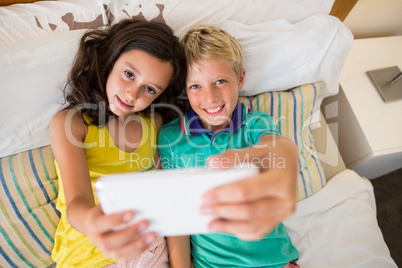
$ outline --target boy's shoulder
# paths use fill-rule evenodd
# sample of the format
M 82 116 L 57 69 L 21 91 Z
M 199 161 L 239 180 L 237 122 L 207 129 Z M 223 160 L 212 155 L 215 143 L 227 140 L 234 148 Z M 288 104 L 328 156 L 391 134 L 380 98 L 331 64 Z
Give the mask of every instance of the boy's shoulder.
M 266 117 L 268 118 L 272 117 L 271 115 L 267 113 L 257 109 L 254 109 L 246 104 L 240 101 L 238 101 L 238 107 L 241 107 L 241 111 L 240 109 L 239 112 L 242 113 L 242 119 L 243 121 L 254 120 L 262 117 L 262 118 Z
M 271 116 L 267 113 L 259 110 L 251 110 L 247 113 L 247 117 L 262 116 Z
M 245 122 L 246 124 L 247 129 L 272 129 L 277 128 L 276 118 L 273 117 L 269 114 L 265 112 L 257 110 L 255 110 L 248 113 L 247 113 Z
M 175 119 L 170 122 L 163 125 L 160 131 L 160 135 L 164 135 L 169 134 L 170 136 L 172 132 L 173 133 L 181 132 L 181 117 Z
M 181 120 L 181 117 L 175 119 L 170 122 L 163 125 L 159 133 L 158 138 L 158 145 L 160 146 L 166 144 L 170 144 L 173 140 L 177 140 L 182 135 L 181 130 L 180 124 Z M 162 150 L 160 147 L 158 150 Z
M 246 117 L 246 121 L 253 120 L 255 120 L 259 118 L 271 118 L 272 120 L 272 116 L 269 114 L 265 112 L 258 110 L 251 110 L 251 111 L 247 113 Z

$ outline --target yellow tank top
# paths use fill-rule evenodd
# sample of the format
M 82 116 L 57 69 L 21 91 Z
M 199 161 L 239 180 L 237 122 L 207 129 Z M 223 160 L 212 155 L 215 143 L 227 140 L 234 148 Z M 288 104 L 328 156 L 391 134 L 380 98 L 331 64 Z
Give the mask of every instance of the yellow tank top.
M 131 153 L 127 153 L 116 147 L 108 131 L 107 127 L 98 127 L 93 125 L 89 125 L 87 135 L 84 142 L 84 148 L 91 178 L 92 188 L 97 178 L 106 174 L 128 172 L 140 172 L 154 169 L 154 161 L 156 149 L 157 128 L 153 118 L 139 113 L 142 129 L 142 138 L 140 143 L 136 150 Z M 69 224 L 66 214 L 66 202 L 59 167 L 55 160 L 56 171 L 59 179 L 59 192 L 56 207 L 61 213 L 61 217 L 55 235 L 55 242 L 52 254 L 52 259 L 57 263 L 57 267 L 102 267 L 117 261 L 106 257 L 88 240 L 87 237 L 77 231 Z M 94 191 L 95 201 L 98 205 L 98 201 Z

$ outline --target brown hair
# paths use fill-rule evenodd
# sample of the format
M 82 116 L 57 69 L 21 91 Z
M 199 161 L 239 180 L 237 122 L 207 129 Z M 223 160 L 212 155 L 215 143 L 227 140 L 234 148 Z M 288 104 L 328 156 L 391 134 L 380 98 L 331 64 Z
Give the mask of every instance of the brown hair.
M 118 58 L 124 53 L 131 50 L 136 49 L 143 51 L 163 61 L 170 62 L 175 70 L 168 86 L 164 91 L 153 103 L 160 103 L 173 104 L 177 97 L 183 89 L 185 85 L 187 70 L 185 54 L 182 46 L 170 27 L 163 23 L 143 21 L 139 21 L 131 19 L 126 19 L 105 30 L 90 30 L 83 35 L 80 42 L 78 52 L 74 60 L 64 91 L 66 100 L 69 104 L 69 108 L 80 107 L 82 114 L 85 113 L 92 119 L 91 123 L 95 125 L 102 125 L 106 124 L 110 116 L 115 116 L 109 109 L 109 105 L 106 94 L 106 81 Z M 173 110 L 165 108 L 164 110 L 160 108 L 159 111 L 166 121 L 172 118 L 172 114 Z M 149 113 L 151 108 L 149 107 L 142 112 Z

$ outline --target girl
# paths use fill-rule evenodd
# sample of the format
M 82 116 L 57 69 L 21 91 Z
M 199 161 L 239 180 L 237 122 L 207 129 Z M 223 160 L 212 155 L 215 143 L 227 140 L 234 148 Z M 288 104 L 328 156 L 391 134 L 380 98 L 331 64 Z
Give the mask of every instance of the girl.
M 155 167 L 149 163 L 157 163 L 156 138 L 163 121 L 158 113 L 150 114 L 151 104 L 173 101 L 185 84 L 186 74 L 186 61 L 183 49 L 169 27 L 161 23 L 125 20 L 106 30 L 93 30 L 86 33 L 81 39 L 78 53 L 74 61 L 67 84 L 71 89 L 65 97 L 70 106 L 54 116 L 50 123 L 50 137 L 59 179 L 59 194 L 57 206 L 62 215 L 56 233 L 52 258 L 60 267 L 101 267 L 111 264 L 116 267 L 123 264 L 114 260 L 129 261 L 136 259 L 129 264 L 141 267 L 146 263 L 153 267 L 165 267 L 168 261 L 165 240 L 156 237 L 154 233 L 142 234 L 148 226 L 148 221 L 141 221 L 118 231 L 115 227 L 131 220 L 134 216 L 132 210 L 109 215 L 105 215 L 99 205 L 93 189 L 93 182 L 101 175 L 120 172 L 146 171 Z M 147 158 L 151 161 L 140 161 Z

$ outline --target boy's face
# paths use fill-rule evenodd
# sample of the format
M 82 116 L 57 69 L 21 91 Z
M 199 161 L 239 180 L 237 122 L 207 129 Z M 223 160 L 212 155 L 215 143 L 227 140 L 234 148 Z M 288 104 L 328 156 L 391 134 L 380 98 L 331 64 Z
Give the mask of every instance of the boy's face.
M 203 63 L 199 69 L 194 68 L 190 68 L 188 74 L 186 84 L 186 89 L 190 104 L 193 109 L 201 118 L 201 125 L 206 129 L 216 132 L 226 127 L 230 122 L 238 100 L 238 91 L 242 89 L 244 83 L 245 71 L 243 68 L 240 78 L 238 79 L 235 72 L 227 61 L 223 60 L 210 60 Z

